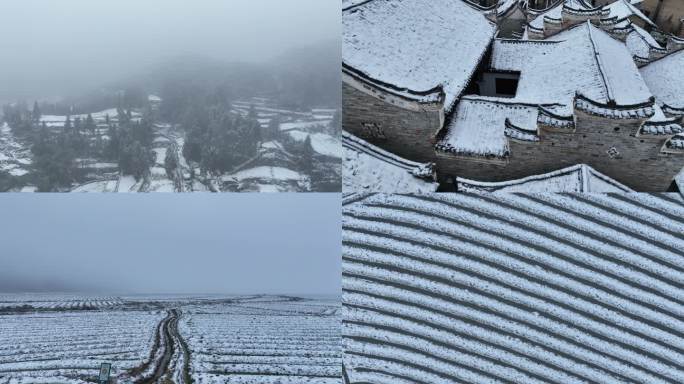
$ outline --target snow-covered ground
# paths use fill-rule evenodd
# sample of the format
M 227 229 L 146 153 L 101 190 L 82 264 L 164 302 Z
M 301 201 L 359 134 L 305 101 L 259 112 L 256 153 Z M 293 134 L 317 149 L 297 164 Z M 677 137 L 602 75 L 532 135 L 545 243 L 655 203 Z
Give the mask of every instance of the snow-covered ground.
M 196 383 L 341 383 L 341 365 L 342 349 L 340 333 L 341 310 L 339 298 L 250 295 L 131 295 L 118 297 L 65 294 L 2 294 L 0 301 L 0 384 L 55 383 L 95 383 L 100 363 L 112 363 L 112 375 L 122 383 L 134 382 L 161 372 L 163 377 L 173 377 L 176 384 L 187 383 L 183 378 L 185 372 Z
M 292 130 L 287 132 L 291 137 L 297 141 L 301 142 L 305 141 L 307 137 L 310 137 L 312 147 L 314 151 L 322 155 L 338 158 L 341 158 L 341 148 L 342 148 L 340 139 L 324 133 L 310 133 L 298 130 Z
M 547 194 L 442 194 L 407 196 L 382 194 L 353 199 L 343 207 L 343 318 L 344 360 L 350 382 L 376 383 L 441 382 L 577 383 L 596 382 L 684 383 L 684 238 L 684 201 L 679 194 Z
M 191 368 L 192 376 L 198 384 L 215 383 L 280 383 L 284 384 L 307 383 L 341 383 L 341 364 L 342 348 L 340 334 L 341 317 L 339 302 L 331 300 L 323 301 L 293 301 L 287 298 L 268 297 L 246 300 L 233 304 L 220 304 L 212 306 L 188 307 L 184 310 L 186 314 L 180 324 L 180 332 L 184 335 L 191 353 Z
M 112 374 L 116 376 L 142 363 L 148 356 L 153 343 L 157 325 L 163 316 L 163 311 L 131 311 L 109 310 L 107 311 L 65 311 L 7 314 L 1 315 L 0 329 L 0 382 L 16 384 L 31 383 L 86 383 L 95 381 L 101 362 L 112 362 Z

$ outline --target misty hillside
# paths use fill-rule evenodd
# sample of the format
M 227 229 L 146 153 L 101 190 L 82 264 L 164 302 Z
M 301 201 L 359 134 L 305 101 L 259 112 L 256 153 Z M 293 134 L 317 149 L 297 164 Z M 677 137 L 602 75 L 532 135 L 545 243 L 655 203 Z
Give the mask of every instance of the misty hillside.
M 4 105 L 0 117 L 0 191 L 125 192 L 278 192 L 339 191 L 341 187 L 340 97 L 341 91 L 339 42 L 331 40 L 289 50 L 267 62 L 257 64 L 186 55 L 167 60 L 119 80 L 100 85 L 83 94 L 57 99 L 19 100 Z
M 69 104 L 86 105 L 99 95 L 112 94 L 121 89 L 134 88 L 143 88 L 149 90 L 159 90 L 161 98 L 165 88 L 176 84 L 184 87 L 209 90 L 219 86 L 228 90 L 232 98 L 245 98 L 259 95 L 274 99 L 280 106 L 296 109 L 326 106 L 336 106 L 341 104 L 341 73 L 340 69 L 341 57 L 339 41 L 326 41 L 316 44 L 292 49 L 285 53 L 265 63 L 249 63 L 236 60 L 232 62 L 197 56 L 179 56 L 162 62 L 136 74 L 112 83 L 106 84 L 89 93 L 68 99 Z

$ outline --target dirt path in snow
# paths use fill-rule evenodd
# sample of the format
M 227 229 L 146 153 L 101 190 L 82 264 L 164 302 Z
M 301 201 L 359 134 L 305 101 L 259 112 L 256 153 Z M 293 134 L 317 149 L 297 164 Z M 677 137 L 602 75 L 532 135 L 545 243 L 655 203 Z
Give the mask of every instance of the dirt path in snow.
M 177 309 L 171 309 L 168 314 L 160 323 L 157 329 L 157 333 L 154 344 L 152 348 L 150 361 L 130 371 L 119 379 L 123 382 L 130 380 L 136 384 L 150 384 L 163 383 L 188 384 L 192 383 L 189 373 L 189 352 L 186 345 L 178 331 L 178 320 L 181 315 L 181 311 Z
M 171 327 L 173 329 L 173 324 L 177 322 L 178 316 L 178 311 L 174 309 L 169 312 L 169 316 L 160 329 L 162 343 L 161 346 L 163 353 L 160 359 L 158 360 L 152 377 L 137 382 L 141 384 L 151 384 L 159 382 L 162 377 L 166 376 L 169 366 L 172 357 L 175 349 L 175 341 L 172 335 Z

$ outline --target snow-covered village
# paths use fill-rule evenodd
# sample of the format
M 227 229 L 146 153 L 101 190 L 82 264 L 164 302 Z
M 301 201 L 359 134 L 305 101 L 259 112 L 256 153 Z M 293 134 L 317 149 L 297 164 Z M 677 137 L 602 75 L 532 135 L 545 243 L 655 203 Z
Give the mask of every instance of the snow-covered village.
M 92 113 L 56 114 L 43 114 L 37 101 L 30 110 L 21 104 L 6 105 L 3 114 L 5 121 L 0 129 L 0 172 L 5 173 L 0 180 L 6 190 L 27 191 L 116 192 L 282 192 L 339 191 L 341 180 L 341 144 L 338 126 L 340 119 L 339 110 L 332 107 L 306 110 L 283 109 L 266 98 L 255 97 L 216 105 L 204 112 L 210 116 L 194 116 L 198 120 L 175 123 L 162 117 L 164 100 L 150 93 L 135 107 L 115 107 Z
M 4 41 L 0 45 L 4 53 L 0 65 L 0 192 L 340 192 L 342 175 L 340 63 L 340 33 L 331 20 L 339 24 L 339 7 L 299 3 L 311 13 L 299 15 L 296 29 L 272 9 L 268 26 L 259 26 L 264 17 L 248 6 L 212 1 L 195 6 L 176 0 L 159 9 L 149 3 L 132 2 L 137 12 L 129 13 L 116 1 L 95 5 L 86 1 L 72 0 L 67 4 L 45 3 L 33 8 L 28 2 L 0 5 L 0 14 L 18 16 L 0 25 L 0 34 L 17 36 L 17 29 L 29 28 L 33 33 Z M 43 27 L 57 14 L 64 20 L 60 28 Z M 107 13 L 120 15 L 129 24 L 119 25 L 115 17 L 92 21 Z M 31 25 L 14 25 L 26 16 Z M 248 43 L 240 31 L 251 37 Z M 45 57 L 56 57 L 47 63 Z
M 294 110 L 284 108 L 267 98 L 257 97 L 233 101 L 223 100 L 203 110 L 188 111 L 181 121 L 167 115 L 176 113 L 164 105 L 164 99 L 154 94 L 142 94 L 136 102 L 125 104 L 120 101 L 108 108 L 92 112 L 70 105 L 65 112 L 57 106 L 35 102 L 31 109 L 20 103 L 5 105 L 0 128 L 0 189 L 19 191 L 126 192 L 280 192 L 339 191 L 341 182 L 340 111 L 333 106 Z M 131 95 L 122 90 L 119 100 L 125 100 Z
M 432 1 L 382 0 L 358 1 L 343 1 L 343 101 L 344 191 L 404 193 L 470 191 L 561 192 L 664 192 L 681 190 L 684 179 L 684 3 L 678 0 L 436 0 Z

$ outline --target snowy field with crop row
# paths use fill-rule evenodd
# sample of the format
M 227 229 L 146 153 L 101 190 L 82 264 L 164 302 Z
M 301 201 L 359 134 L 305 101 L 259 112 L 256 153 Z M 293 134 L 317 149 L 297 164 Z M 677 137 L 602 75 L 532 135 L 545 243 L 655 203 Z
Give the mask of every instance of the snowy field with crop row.
M 350 199 L 343 209 L 343 337 L 345 348 L 345 363 L 351 382 L 394 383 L 425 382 L 515 383 L 684 383 L 684 202 L 679 194 L 648 195 L 644 194 L 526 194 L 476 195 L 462 194 L 413 196 L 379 195 Z
M 332 300 L 314 300 L 292 301 L 286 298 L 268 298 L 248 300 L 233 304 L 221 304 L 210 306 L 187 307 L 179 331 L 184 335 L 191 353 L 191 372 L 197 383 L 341 383 L 340 365 L 341 359 L 340 321 L 339 302 Z
M 164 315 L 163 311 L 117 311 L 83 311 L 39 312 L 28 314 L 14 314 L 0 315 L 0 383 L 73 383 L 94 382 L 101 362 L 112 362 L 114 376 L 142 364 L 147 357 L 153 343 L 157 325 Z
M 0 309 L 27 307 L 39 309 L 89 309 L 113 307 L 122 304 L 122 300 L 118 297 L 110 296 L 94 296 L 71 294 L 46 294 L 29 293 L 25 294 L 0 294 Z
M 339 298 L 260 295 L 130 295 L 117 297 L 64 294 L 1 294 L 0 302 L 0 384 L 59 383 L 95 383 L 100 363 L 112 363 L 112 375 L 121 383 L 146 382 L 165 382 L 171 378 L 176 384 L 203 383 L 341 383 L 341 369 L 342 349 L 340 333 L 341 308 Z

